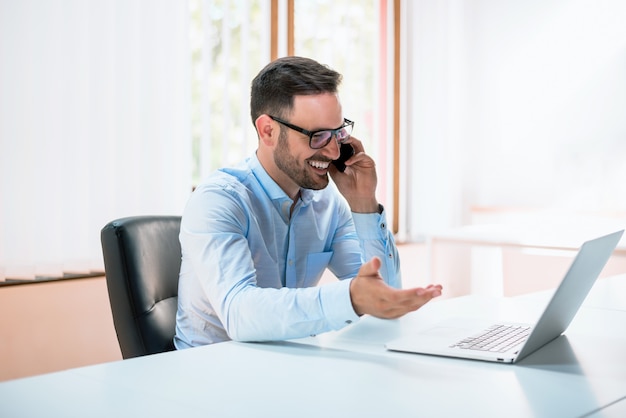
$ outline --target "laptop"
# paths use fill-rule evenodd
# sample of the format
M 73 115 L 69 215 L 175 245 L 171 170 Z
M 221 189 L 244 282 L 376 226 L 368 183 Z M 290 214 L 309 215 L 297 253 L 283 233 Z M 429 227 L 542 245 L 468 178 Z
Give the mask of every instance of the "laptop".
M 386 346 L 387 350 L 506 363 L 514 363 L 539 349 L 562 334 L 568 327 L 621 238 L 624 230 L 584 242 L 564 277 L 538 320 L 535 324 L 507 323 L 498 323 L 468 318 L 451 318 L 411 335 L 388 342 Z

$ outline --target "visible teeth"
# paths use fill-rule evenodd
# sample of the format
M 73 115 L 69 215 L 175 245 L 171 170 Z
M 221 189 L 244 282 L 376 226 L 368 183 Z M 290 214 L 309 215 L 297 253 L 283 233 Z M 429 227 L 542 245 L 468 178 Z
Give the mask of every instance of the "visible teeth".
M 320 169 L 327 169 L 330 163 L 329 162 L 313 161 L 309 161 L 309 164 L 314 167 Z

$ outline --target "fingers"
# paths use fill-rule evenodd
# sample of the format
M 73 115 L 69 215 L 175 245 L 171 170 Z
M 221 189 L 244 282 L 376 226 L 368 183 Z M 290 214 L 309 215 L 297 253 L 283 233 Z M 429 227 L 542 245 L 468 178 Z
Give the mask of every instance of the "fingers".
M 371 260 L 361 266 L 357 275 L 350 283 L 350 296 L 354 311 L 359 315 L 370 313 L 376 308 L 372 308 L 381 297 L 380 293 L 378 289 L 382 286 L 383 290 L 388 287 L 384 282 L 378 271 L 381 265 L 381 260 L 377 257 L 373 257 Z
M 354 150 L 354 153 L 352 157 L 346 161 L 346 166 L 351 166 L 356 165 L 360 167 L 367 168 L 371 168 L 375 167 L 375 163 L 373 159 L 365 153 L 365 150 L 362 141 L 353 136 L 346 142 L 351 145 Z
M 410 312 L 417 310 L 433 299 L 443 294 L 441 285 L 431 285 L 425 288 L 418 288 L 399 290 L 390 288 L 391 292 L 386 309 L 381 309 L 379 313 L 373 315 L 381 318 L 392 319 L 400 317 Z
M 442 287 L 441 285 L 436 285 L 430 284 L 432 285 L 429 285 L 425 288 L 418 288 L 417 287 L 416 292 L 419 296 L 429 294 L 433 296 L 431 297 L 436 297 L 441 295 Z
M 364 152 L 364 147 L 362 141 L 353 136 L 351 136 L 347 142 L 348 143 L 352 146 L 355 152 L 354 153 L 355 155 L 359 153 Z
M 371 260 L 361 266 L 358 275 L 361 276 L 378 276 L 378 272 L 382 264 L 381 260 L 377 257 L 373 257 Z
M 362 169 L 372 169 L 376 167 L 375 161 L 368 155 L 364 152 L 354 152 L 356 153 L 345 162 L 347 167 L 351 167 L 354 166 L 358 167 Z
M 390 319 L 397 318 L 409 312 L 417 310 L 432 299 L 441 295 L 442 289 L 441 285 L 430 285 L 425 288 L 399 289 L 392 288 L 385 283 L 379 273 L 382 262 L 379 258 L 373 257 L 370 261 L 362 265 L 357 276 L 352 281 L 350 285 L 350 296 L 354 310 L 358 315 L 369 314 L 376 317 Z

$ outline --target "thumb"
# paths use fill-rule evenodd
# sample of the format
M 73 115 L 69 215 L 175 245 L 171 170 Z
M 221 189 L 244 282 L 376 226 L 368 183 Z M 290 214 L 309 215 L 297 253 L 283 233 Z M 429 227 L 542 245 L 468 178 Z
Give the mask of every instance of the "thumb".
M 378 257 L 374 257 L 369 261 L 362 265 L 359 271 L 359 276 L 377 276 L 382 263 Z

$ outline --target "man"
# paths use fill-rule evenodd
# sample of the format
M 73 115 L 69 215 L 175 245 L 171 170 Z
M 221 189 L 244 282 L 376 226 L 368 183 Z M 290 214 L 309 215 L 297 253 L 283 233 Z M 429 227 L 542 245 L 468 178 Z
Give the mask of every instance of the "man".
M 384 318 L 395 318 L 417 309 L 441 293 L 441 286 L 401 290 L 399 259 L 392 235 L 387 228 L 384 210 L 375 197 L 377 179 L 374 161 L 365 153 L 362 143 L 350 135 L 353 123 L 344 118 L 337 91 L 341 78 L 340 74 L 312 60 L 299 57 L 285 57 L 268 64 L 253 80 L 251 91 L 251 116 L 259 138 L 257 152 L 237 167 L 218 170 L 195 189 L 183 213 L 180 237 L 182 249 L 175 345 L 179 349 L 229 340 L 250 341 L 279 340 L 303 337 L 342 328 L 366 314 Z M 348 143 L 355 151 L 343 173 L 330 163 L 340 156 L 340 143 Z M 326 267 L 335 274 L 339 281 L 316 287 Z M 329 186 L 329 173 L 335 184 Z

